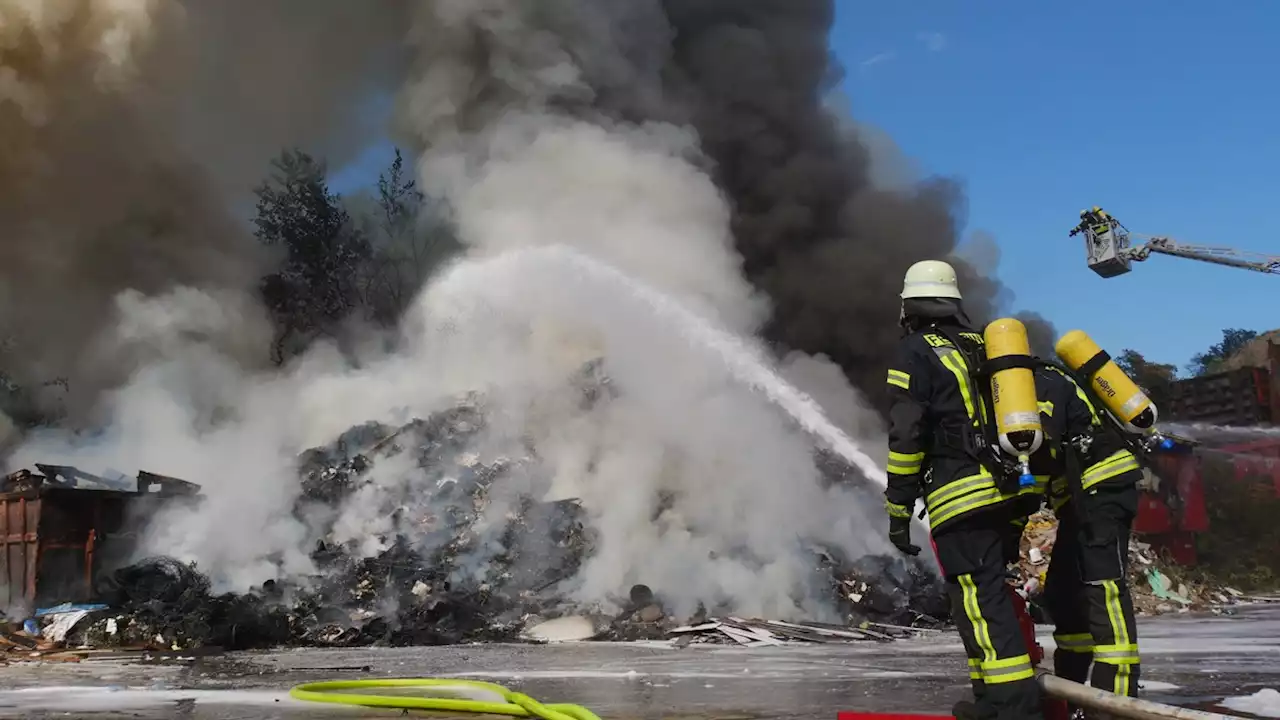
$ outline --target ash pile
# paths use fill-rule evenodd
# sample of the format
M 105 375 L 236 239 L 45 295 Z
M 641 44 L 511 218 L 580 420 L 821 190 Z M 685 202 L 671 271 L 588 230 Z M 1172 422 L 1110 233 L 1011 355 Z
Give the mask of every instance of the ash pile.
M 576 573 L 592 543 L 578 501 L 539 502 L 518 489 L 538 487 L 540 465 L 528 450 L 517 455 L 477 452 L 473 441 L 486 425 L 479 404 L 471 400 L 442 413 L 395 428 L 370 423 L 347 431 L 333 446 L 308 452 L 303 458 L 303 495 L 296 512 L 335 529 L 317 541 L 312 557 L 320 573 L 311 588 L 300 593 L 292 607 L 305 629 L 298 641 L 309 644 L 428 644 L 512 639 L 531 615 L 566 604 L 551 588 Z M 344 538 L 341 531 L 346 519 L 336 508 L 363 507 L 376 514 L 388 512 L 384 536 Z M 414 483 L 389 482 L 374 470 L 386 463 L 396 474 L 413 473 Z M 357 494 L 378 495 L 373 504 L 351 500 Z
M 570 602 L 558 590 L 592 553 L 594 538 L 578 501 L 537 502 L 530 493 L 546 485 L 537 455 L 518 441 L 489 451 L 481 401 L 473 397 L 448 410 L 397 428 L 372 422 L 351 428 L 329 445 L 303 453 L 299 466 L 302 491 L 293 513 L 318 531 L 312 553 L 315 575 L 269 582 L 249 594 L 215 594 L 199 569 L 167 558 L 152 558 L 121 569 L 99 584 L 99 598 L 110 607 L 79 626 L 67 643 L 174 650 L 215 646 L 227 649 L 296 646 L 428 645 L 481 641 L 552 641 L 567 626 L 572 639 L 651 640 L 675 638 L 676 642 L 759 642 L 884 640 L 947 622 L 946 600 L 939 580 L 918 561 L 897 557 L 844 558 L 832 549 L 815 549 L 813 571 L 840 615 L 827 624 L 761 625 L 767 621 L 731 619 L 725 608 L 701 608 L 693 618 L 669 617 L 660 594 L 643 586 L 620 588 L 611 612 Z

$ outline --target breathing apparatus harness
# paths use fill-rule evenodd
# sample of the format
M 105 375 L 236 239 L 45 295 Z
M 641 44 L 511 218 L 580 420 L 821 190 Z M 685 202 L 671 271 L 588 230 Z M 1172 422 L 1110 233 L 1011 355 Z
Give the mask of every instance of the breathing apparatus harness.
M 949 342 L 961 356 L 969 386 L 977 396 L 974 421 L 962 428 L 944 424 L 938 431 L 938 442 L 942 445 L 962 452 L 978 462 L 992 476 L 1001 493 L 1016 493 L 1020 488 L 1018 479 L 1020 472 L 1015 459 L 1001 452 L 996 437 L 994 417 L 990 416 L 994 405 L 991 393 L 990 377 L 993 372 L 1009 367 L 1021 367 L 1024 360 L 1010 357 L 994 364 L 980 353 L 961 343 L 956 335 L 935 323 L 928 326 L 928 330 L 937 334 Z
M 1173 450 L 1180 447 L 1189 448 L 1191 443 L 1178 442 L 1160 433 L 1153 432 L 1145 435 L 1138 435 L 1126 430 L 1122 424 L 1101 400 L 1094 388 L 1093 379 L 1095 374 L 1113 359 L 1104 349 L 1099 352 L 1081 365 L 1074 373 L 1064 367 L 1054 366 L 1073 380 L 1085 393 L 1097 414 L 1104 418 L 1103 422 L 1121 444 L 1133 454 L 1144 467 L 1150 467 L 1152 457 L 1157 450 Z M 1102 432 L 1096 429 L 1094 434 Z
M 1083 489 L 1084 458 L 1088 457 L 1093 444 L 1100 440 L 1113 442 L 1116 450 L 1123 449 L 1128 450 L 1143 469 L 1152 468 L 1154 454 L 1159 451 L 1189 452 L 1195 443 L 1179 438 L 1175 439 L 1158 432 L 1140 435 L 1127 431 L 1119 420 L 1100 399 L 1092 383 L 1093 377 L 1112 357 L 1104 350 L 1100 350 L 1098 354 L 1086 361 L 1076 372 L 1053 363 L 1051 367 L 1071 379 L 1089 401 L 1099 422 L 1090 425 L 1088 433 L 1070 439 L 1069 446 L 1073 451 L 1067 455 L 1069 488 L 1078 508 Z M 1178 500 L 1175 495 L 1170 505 L 1175 506 Z
M 996 434 L 990 380 L 994 373 L 1011 368 L 1044 369 L 1061 374 L 1083 392 L 1098 420 L 1082 432 L 1067 436 L 1063 419 L 1063 432 L 1045 432 L 1045 443 L 1033 458 L 1038 474 L 1063 475 L 1073 499 L 1078 501 L 1083 492 L 1083 475 L 1090 452 L 1098 442 L 1117 442 L 1116 449 L 1128 449 L 1143 467 L 1150 467 L 1152 454 L 1159 448 L 1168 449 L 1173 446 L 1164 436 L 1139 436 L 1126 431 L 1120 422 L 1100 400 L 1090 380 L 1111 358 L 1104 350 L 1074 371 L 1058 363 L 1038 357 L 1015 356 L 988 360 L 983 353 L 962 343 L 957 335 L 934 321 L 920 328 L 939 335 L 955 349 L 963 360 L 963 370 L 977 401 L 973 421 L 960 428 L 951 423 L 938 428 L 936 442 L 940 445 L 961 452 L 975 460 L 992 476 L 1001 492 L 1009 494 L 1018 492 L 1020 471 L 1015 459 L 1000 450 Z

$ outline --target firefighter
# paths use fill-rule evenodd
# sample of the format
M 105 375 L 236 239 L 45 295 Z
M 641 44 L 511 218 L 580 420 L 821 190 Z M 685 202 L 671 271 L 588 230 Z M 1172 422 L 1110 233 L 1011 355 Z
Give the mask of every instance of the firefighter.
M 1038 508 L 1042 498 L 1036 487 L 1020 488 L 1016 479 L 993 473 L 985 450 L 990 450 L 990 396 L 972 378 L 984 355 L 982 335 L 974 330 L 964 312 L 954 269 L 941 261 L 922 261 L 912 266 L 905 275 L 900 316 L 904 331 L 887 377 L 891 399 L 886 507 L 889 517 L 889 539 L 900 551 L 913 556 L 921 551 L 910 539 L 911 517 L 916 500 L 923 496 L 937 555 L 944 574 L 954 616 L 968 657 L 976 704 L 958 703 L 956 714 L 1012 720 L 1042 719 L 1039 691 L 1025 640 L 1021 632 L 1005 580 L 1007 552 L 1016 521 Z
M 1064 465 L 1055 473 L 1049 487 L 1049 501 L 1060 523 L 1045 585 L 1043 600 L 1055 624 L 1054 670 L 1059 676 L 1119 695 L 1136 697 L 1140 670 L 1136 624 L 1132 598 L 1125 578 L 1129 536 L 1137 508 L 1141 467 L 1111 424 L 1105 423 L 1085 391 L 1066 373 L 1051 364 L 1037 370 L 1037 389 L 1046 436 L 1063 439 L 1053 447 L 1064 455 Z
M 1107 212 L 1098 206 L 1094 206 L 1090 212 L 1090 218 L 1093 232 L 1100 237 L 1111 231 L 1114 220 Z
M 1069 235 L 1073 237 L 1081 233 L 1087 233 L 1093 225 L 1091 221 L 1089 210 L 1081 210 L 1079 214 L 1080 222 L 1070 231 Z
M 1084 232 L 1088 238 L 1091 233 L 1095 237 L 1105 239 L 1113 228 L 1114 218 L 1098 206 L 1094 206 L 1090 209 L 1079 212 L 1080 222 L 1070 233 L 1071 237 Z

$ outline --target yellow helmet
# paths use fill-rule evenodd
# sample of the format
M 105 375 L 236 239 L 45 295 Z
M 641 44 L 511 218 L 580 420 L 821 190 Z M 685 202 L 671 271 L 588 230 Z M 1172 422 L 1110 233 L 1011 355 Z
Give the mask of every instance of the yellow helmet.
M 936 297 L 962 299 L 954 268 L 946 262 L 931 260 L 914 263 L 906 272 L 901 296 L 903 299 Z

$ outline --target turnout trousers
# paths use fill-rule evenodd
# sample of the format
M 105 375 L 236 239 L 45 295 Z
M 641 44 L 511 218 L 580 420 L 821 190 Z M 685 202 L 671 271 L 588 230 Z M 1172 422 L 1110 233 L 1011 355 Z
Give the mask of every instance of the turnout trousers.
M 1054 668 L 1057 675 L 1083 684 L 1089 679 L 1093 687 L 1120 695 L 1136 697 L 1140 672 L 1137 632 L 1132 598 L 1126 580 L 1127 552 L 1132 523 L 1137 511 L 1138 492 L 1133 475 L 1127 474 L 1080 493 L 1058 511 L 1059 526 L 1044 589 L 1045 606 L 1055 624 Z
M 933 539 L 944 574 L 953 617 L 965 648 L 979 717 L 1001 720 L 1042 720 L 1040 693 L 1026 644 L 1006 585 L 1006 560 L 1011 534 L 1019 531 L 1005 513 L 992 512 L 957 520 L 955 524 L 934 532 Z

